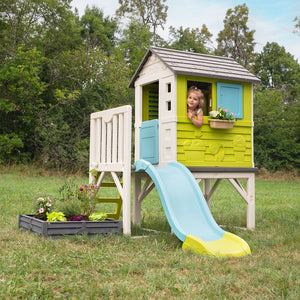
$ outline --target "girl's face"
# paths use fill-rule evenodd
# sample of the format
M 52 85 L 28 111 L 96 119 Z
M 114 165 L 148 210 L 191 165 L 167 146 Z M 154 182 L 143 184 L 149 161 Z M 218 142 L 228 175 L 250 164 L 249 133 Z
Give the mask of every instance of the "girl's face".
M 195 92 L 191 91 L 193 92 L 190 92 L 187 98 L 187 105 L 189 109 L 194 110 L 199 107 L 200 101 L 199 93 Z

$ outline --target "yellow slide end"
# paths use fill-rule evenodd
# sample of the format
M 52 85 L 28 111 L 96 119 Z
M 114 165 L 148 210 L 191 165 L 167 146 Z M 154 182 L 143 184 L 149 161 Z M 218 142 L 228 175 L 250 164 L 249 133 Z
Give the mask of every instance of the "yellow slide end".
M 249 245 L 241 238 L 229 232 L 225 232 L 222 238 L 214 241 L 206 242 L 199 238 L 192 235 L 187 235 L 187 236 L 182 246 L 182 249 L 189 249 L 194 252 L 202 255 L 220 257 L 241 257 L 252 253 L 251 252 Z

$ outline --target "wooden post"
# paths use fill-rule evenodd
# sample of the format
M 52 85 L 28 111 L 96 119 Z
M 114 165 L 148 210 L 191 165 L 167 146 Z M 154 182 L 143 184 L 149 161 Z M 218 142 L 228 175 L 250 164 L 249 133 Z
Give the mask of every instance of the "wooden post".
M 252 174 L 250 174 L 247 182 L 247 196 L 248 200 L 247 205 L 247 228 L 250 229 L 255 229 L 255 176 L 252 172 Z
M 211 198 L 209 194 L 210 194 L 210 179 L 204 179 L 203 182 L 203 194 L 209 208 L 210 208 L 211 203 L 210 200 Z
M 133 199 L 133 224 L 140 226 L 141 224 L 141 203 L 139 200 L 139 196 L 141 193 L 141 177 L 142 177 L 141 173 L 134 173 L 133 177 L 134 179 Z
M 247 204 L 247 228 L 252 230 L 255 229 L 255 172 L 257 172 L 257 168 L 240 168 L 206 167 L 189 167 L 190 170 L 195 178 L 199 183 L 203 178 L 203 193 L 209 207 L 210 207 L 210 203 L 211 197 L 219 185 L 222 179 L 227 179 Z M 240 184 L 239 179 L 246 179 L 247 183 L 246 192 L 242 185 Z M 211 189 L 210 182 L 211 179 L 217 179 L 214 185 Z

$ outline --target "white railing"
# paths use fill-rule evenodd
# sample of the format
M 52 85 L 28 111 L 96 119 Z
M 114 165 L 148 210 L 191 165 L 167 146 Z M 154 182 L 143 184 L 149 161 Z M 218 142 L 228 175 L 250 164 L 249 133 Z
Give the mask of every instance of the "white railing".
M 113 109 L 97 112 L 91 114 L 90 133 L 90 158 L 89 169 L 99 171 L 101 173 L 97 184 L 100 188 L 106 172 L 110 172 L 114 180 L 123 201 L 123 230 L 124 234 L 130 234 L 130 202 L 131 180 L 131 134 L 132 112 L 132 107 L 128 105 Z M 122 185 L 116 173 L 117 172 L 122 172 L 123 183 Z

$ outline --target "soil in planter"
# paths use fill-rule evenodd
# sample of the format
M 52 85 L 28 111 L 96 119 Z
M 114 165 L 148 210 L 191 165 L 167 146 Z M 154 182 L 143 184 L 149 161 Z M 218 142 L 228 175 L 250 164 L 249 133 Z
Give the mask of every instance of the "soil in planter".
M 47 220 L 46 216 L 36 215 L 32 215 L 32 217 L 33 217 L 40 220 L 44 221 L 48 221 Z

